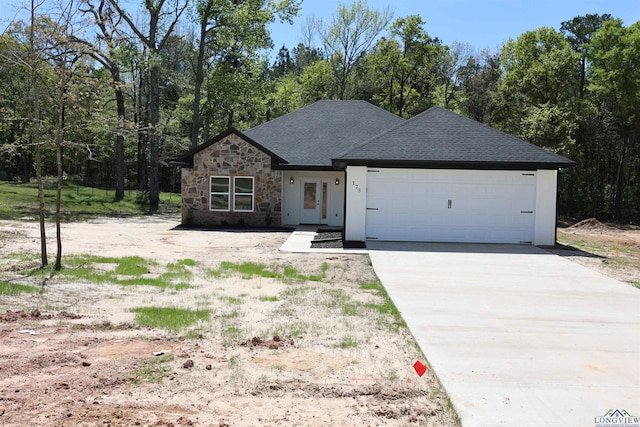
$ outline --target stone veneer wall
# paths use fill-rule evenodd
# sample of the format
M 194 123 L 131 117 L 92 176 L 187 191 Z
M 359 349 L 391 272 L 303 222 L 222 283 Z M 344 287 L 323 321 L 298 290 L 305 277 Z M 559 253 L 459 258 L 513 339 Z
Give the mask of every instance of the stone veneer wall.
M 266 154 L 233 133 L 226 137 L 194 155 L 193 168 L 182 168 L 181 184 L 182 198 L 182 223 L 186 225 L 196 225 L 203 226 L 224 225 L 281 226 L 282 172 L 278 170 L 271 170 L 271 158 Z M 254 176 L 254 212 L 221 212 L 209 210 L 210 180 L 211 175 L 231 177 L 231 186 L 234 176 Z M 233 208 L 233 199 L 231 194 L 230 207 Z M 272 222 L 268 224 L 269 214 Z

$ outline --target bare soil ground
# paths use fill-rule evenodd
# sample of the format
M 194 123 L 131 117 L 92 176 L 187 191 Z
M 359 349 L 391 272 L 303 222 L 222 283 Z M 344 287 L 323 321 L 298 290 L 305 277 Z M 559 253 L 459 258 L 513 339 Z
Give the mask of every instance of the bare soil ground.
M 45 292 L 0 297 L 0 425 L 104 426 L 109 425 L 182 426 L 452 426 L 458 424 L 445 396 L 431 370 L 419 378 L 412 366 L 416 360 L 425 361 L 408 330 L 389 313 L 374 308 L 384 302 L 380 294 L 360 284 L 376 280 L 366 255 L 285 254 L 277 250 L 290 234 L 281 232 L 200 231 L 179 229 L 177 218 L 151 218 L 135 219 L 103 219 L 62 225 L 64 254 L 88 254 L 113 257 L 138 256 L 155 261 L 158 268 L 181 259 L 195 260 L 189 289 L 161 289 L 150 286 L 125 286 L 75 281 L 54 276 L 46 281 Z M 0 221 L 0 279 L 40 286 L 42 279 L 21 276 L 26 269 L 38 267 L 39 233 L 37 223 Z M 130 308 L 146 306 L 209 309 L 211 319 L 179 332 L 139 326 Z M 262 263 L 276 270 L 291 266 L 304 275 L 324 274 L 323 280 L 286 282 L 275 278 L 210 275 L 206 272 L 219 267 L 222 261 Z M 54 231 L 48 229 L 50 256 L 55 256 Z
M 559 255 L 606 275 L 640 288 L 640 227 L 631 225 L 608 224 L 602 223 L 592 218 L 571 225 L 559 228 L 557 235 L 559 246 L 549 250 Z

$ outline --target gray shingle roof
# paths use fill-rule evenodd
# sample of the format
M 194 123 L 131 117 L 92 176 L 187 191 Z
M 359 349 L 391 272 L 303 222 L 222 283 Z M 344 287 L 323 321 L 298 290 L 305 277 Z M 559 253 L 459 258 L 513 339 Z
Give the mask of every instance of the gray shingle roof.
M 554 168 L 574 165 L 572 161 L 522 140 L 440 107 L 433 107 L 426 111 L 373 138 L 364 144 L 340 154 L 334 159 L 347 164 L 401 166 L 417 165 L 437 167 L 454 167 L 454 166 L 499 168 L 504 167 L 527 167 Z
M 341 153 L 367 141 L 382 132 L 406 120 L 364 101 L 335 101 L 323 100 L 245 131 L 246 136 L 287 161 L 289 167 L 297 166 L 310 167 L 332 167 L 331 159 Z
M 241 133 L 235 130 L 230 130 L 189 151 L 171 163 L 185 167 L 192 163 L 194 154 L 217 142 L 229 133 L 236 133 L 271 156 L 273 167 L 297 169 L 327 169 L 333 167 L 344 168 L 346 164 L 357 165 L 400 167 L 506 169 L 552 169 L 576 165 L 572 161 L 522 140 L 440 107 L 433 107 L 409 120 L 404 119 L 364 101 L 331 101 L 325 99 Z

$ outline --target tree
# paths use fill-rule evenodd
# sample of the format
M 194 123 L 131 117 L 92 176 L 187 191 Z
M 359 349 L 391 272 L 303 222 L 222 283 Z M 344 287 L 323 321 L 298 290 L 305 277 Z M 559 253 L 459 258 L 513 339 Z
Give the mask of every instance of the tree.
M 561 29 L 574 51 L 580 54 L 579 88 L 578 92 L 580 101 L 584 98 L 585 83 L 586 75 L 586 63 L 587 51 L 593 34 L 600 28 L 604 22 L 612 19 L 611 14 L 604 14 L 601 16 L 597 14 L 586 14 L 588 15 L 575 17 L 571 20 L 562 22 Z
M 40 120 L 40 104 L 39 79 L 39 68 L 42 61 L 36 49 L 35 31 L 36 23 L 36 9 L 35 0 L 31 0 L 31 6 L 30 10 L 31 14 L 31 24 L 29 32 L 29 43 L 30 55 L 29 66 L 31 71 L 33 99 L 33 137 L 36 153 L 36 173 L 38 185 L 39 207 L 39 215 L 41 250 L 41 268 L 45 268 L 48 264 L 45 224 L 45 215 L 44 192 L 42 177 L 42 160 L 40 136 L 41 125 Z
M 594 33 L 587 56 L 591 63 L 590 72 L 592 81 L 589 88 L 600 102 L 604 103 L 614 114 L 616 118 L 616 127 L 621 140 L 617 150 L 619 154 L 615 182 L 615 193 L 614 218 L 619 219 L 623 218 L 623 205 L 629 165 L 632 159 L 632 154 L 637 151 L 640 134 L 640 69 L 640 20 L 626 28 L 620 19 L 605 21 L 601 28 Z M 637 211 L 640 212 L 640 199 L 638 205 Z
M 525 96 L 529 104 L 538 105 L 550 102 L 556 105 L 568 100 L 571 96 L 576 83 L 575 74 L 579 60 L 578 56 L 571 48 L 569 44 L 560 33 L 551 28 L 543 27 L 536 30 L 523 33 L 517 40 L 509 40 L 504 47 L 501 62 L 505 72 L 503 83 L 503 89 L 518 92 Z
M 115 199 L 120 200 L 124 198 L 125 171 L 124 146 L 126 131 L 126 111 L 123 84 L 121 77 L 119 53 L 122 41 L 116 32 L 118 22 L 115 11 L 108 0 L 83 0 L 87 7 L 79 11 L 91 15 L 99 31 L 96 44 L 74 37 L 75 41 L 84 45 L 86 52 L 108 70 L 112 79 L 112 86 L 115 94 L 117 114 L 117 127 L 115 133 L 115 149 L 116 153 L 115 172 Z M 97 1 L 97 6 L 92 2 Z
M 29 65 L 30 51 L 28 40 L 20 39 L 20 35 L 25 33 L 25 28 L 15 23 L 0 36 L 0 79 L 3 83 L 0 88 L 0 170 L 4 170 L 5 179 L 20 175 L 23 182 L 29 182 L 32 173 L 33 153 L 33 146 L 29 142 L 30 130 L 33 126 L 32 96 L 30 96 L 32 78 Z
M 397 19 L 392 25 L 390 31 L 390 37 L 379 40 L 373 50 L 366 58 L 366 66 L 373 75 L 372 80 L 376 86 L 377 95 L 374 97 L 382 107 L 404 117 L 416 114 L 431 106 L 433 90 L 441 79 L 440 65 L 444 57 L 445 49 L 438 39 L 432 39 L 424 28 L 425 23 L 419 15 L 413 15 Z
M 299 78 L 302 105 L 306 105 L 324 99 L 330 99 L 333 92 L 333 73 L 331 65 L 328 61 L 323 60 L 319 60 L 305 68 Z
M 576 70 L 578 69 L 579 57 L 571 48 L 561 33 L 551 28 L 543 27 L 536 30 L 523 33 L 517 40 L 509 40 L 504 47 L 500 61 L 503 68 L 504 77 L 499 88 L 499 113 L 497 118 L 502 128 L 511 133 L 522 134 L 522 119 L 531 113 L 530 107 L 543 108 L 557 106 L 568 109 L 576 86 Z M 541 117 L 548 116 L 543 114 L 536 116 Z
M 295 75 L 301 75 L 307 67 L 312 65 L 316 62 L 325 59 L 320 49 L 311 47 L 301 43 L 299 43 L 292 51 L 295 70 Z
M 301 86 L 298 82 L 296 76 L 290 74 L 280 78 L 275 82 L 274 87 L 267 101 L 267 120 L 278 117 L 296 110 L 303 106 L 301 92 Z
M 60 21 L 51 37 L 53 44 L 50 50 L 49 60 L 55 63 L 55 68 L 58 73 L 58 97 L 57 101 L 58 115 L 55 143 L 57 172 L 56 187 L 56 204 L 55 215 L 57 251 L 54 266 L 55 271 L 61 270 L 62 265 L 61 214 L 61 201 L 63 170 L 62 149 L 65 138 L 66 116 L 71 67 L 80 58 L 80 54 L 72 47 L 70 41 L 72 32 L 71 21 L 73 16 L 74 2 L 70 0 L 61 10 Z
M 444 82 L 442 89 L 442 99 L 444 107 L 448 109 L 453 109 L 452 103 L 455 99 L 458 90 L 460 85 L 460 71 L 473 55 L 472 48 L 469 44 L 462 43 L 454 41 L 447 49 L 447 53 L 442 61 Z
M 493 123 L 492 113 L 495 108 L 497 93 L 501 77 L 500 62 L 500 55 L 484 50 L 480 54 L 469 58 L 466 64 L 458 70 L 458 75 L 462 92 L 463 100 L 460 104 L 462 112 L 467 116 L 477 121 L 484 123 Z
M 191 144 L 194 148 L 198 143 L 200 127 L 202 88 L 205 76 L 205 62 L 225 61 L 230 64 L 229 58 L 233 56 L 240 58 L 254 55 L 260 49 L 271 47 L 271 40 L 267 25 L 278 17 L 283 21 L 291 22 L 292 18 L 298 13 L 300 3 L 296 0 L 281 0 L 276 2 L 264 0 L 247 0 L 243 1 L 229 0 L 196 0 L 195 5 L 197 21 L 199 28 L 198 51 L 195 67 L 195 81 L 192 122 L 190 136 Z
M 242 129 L 248 128 L 263 121 L 266 115 L 265 94 L 266 85 L 264 71 L 267 65 L 252 58 L 241 58 L 231 55 L 223 61 L 217 63 L 215 68 L 211 71 L 208 79 L 207 98 L 207 116 L 216 121 L 212 126 L 214 131 L 220 132 L 231 127 Z
M 111 3 L 146 48 L 150 65 L 149 86 L 149 97 L 148 101 L 150 120 L 150 166 L 149 201 L 151 210 L 157 210 L 159 205 L 159 146 L 161 135 L 161 126 L 159 118 L 160 94 L 160 69 L 159 52 L 164 46 L 176 27 L 180 17 L 187 8 L 188 0 L 174 0 L 168 13 L 165 6 L 167 0 L 145 0 L 144 4 L 149 20 L 146 34 L 137 26 L 129 15 L 115 0 Z M 162 29 L 166 28 L 163 35 Z M 162 23 L 163 18 L 167 21 Z
M 392 13 L 388 7 L 381 11 L 370 9 L 364 1 L 358 0 L 347 6 L 341 3 L 338 9 L 333 15 L 332 22 L 325 26 L 321 20 L 316 21 L 326 54 L 335 64 L 335 68 L 338 91 L 338 99 L 345 99 L 349 77 L 356 63 L 373 44 L 382 31 L 386 28 L 392 18 Z
M 295 71 L 295 65 L 291 55 L 288 49 L 283 45 L 278 52 L 276 59 L 272 68 L 271 75 L 273 78 L 277 78 L 282 77 Z

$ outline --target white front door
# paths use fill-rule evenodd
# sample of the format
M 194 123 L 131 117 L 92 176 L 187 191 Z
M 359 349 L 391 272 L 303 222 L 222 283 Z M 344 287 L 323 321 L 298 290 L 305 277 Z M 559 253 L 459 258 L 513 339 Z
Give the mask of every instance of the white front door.
M 303 179 L 301 184 L 302 186 L 301 213 L 300 224 L 320 224 L 322 202 L 321 204 L 322 191 L 321 191 L 320 180 L 313 180 Z

